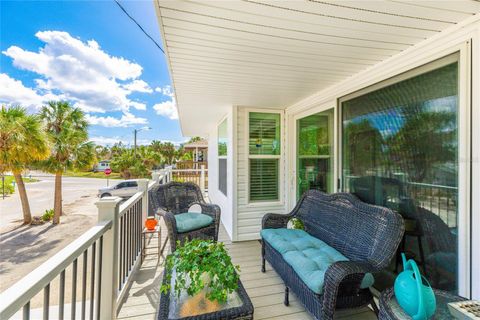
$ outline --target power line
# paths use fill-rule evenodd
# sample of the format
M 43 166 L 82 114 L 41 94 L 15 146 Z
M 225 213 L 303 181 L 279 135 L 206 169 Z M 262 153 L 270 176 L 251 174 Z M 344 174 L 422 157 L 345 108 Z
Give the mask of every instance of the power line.
M 120 3 L 118 0 L 114 0 L 115 2 L 126 15 L 133 21 L 148 38 L 161 50 L 164 55 L 165 53 L 165 51 L 163 49 L 144 29 L 127 11 Z

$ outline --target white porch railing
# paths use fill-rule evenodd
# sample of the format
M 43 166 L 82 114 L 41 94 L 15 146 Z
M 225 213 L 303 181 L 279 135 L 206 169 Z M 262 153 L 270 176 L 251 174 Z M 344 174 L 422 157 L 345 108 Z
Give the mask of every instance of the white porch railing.
M 45 319 L 64 319 L 67 312 L 70 318 L 75 319 L 77 314 L 82 319 L 115 319 L 120 305 L 133 275 L 141 263 L 142 237 L 143 223 L 147 216 L 148 202 L 148 190 L 157 183 L 163 184 L 172 180 L 171 166 L 152 174 L 153 181 L 143 179 L 139 181 L 139 191 L 133 196 L 123 203 L 121 198 L 115 197 L 106 197 L 99 200 L 96 204 L 98 208 L 98 223 L 73 242 L 49 259 L 0 295 L 0 319 L 5 320 L 13 317 L 27 319 L 41 317 Z M 42 316 L 32 316 L 31 300 L 43 290 L 43 304 L 41 310 Z M 66 277 L 67 268 L 71 269 L 71 277 Z M 51 301 L 51 296 L 58 296 L 58 301 Z M 59 277 L 58 286 L 52 282 Z M 69 301 L 65 301 L 66 296 L 70 297 Z M 77 300 L 77 291 L 81 292 Z M 50 292 L 54 289 L 59 292 Z M 57 314 L 52 314 L 54 310 Z
M 204 194 L 208 189 L 208 169 L 202 164 L 199 169 L 171 169 L 172 174 L 172 178 L 174 181 L 187 182 L 191 182 L 195 183 L 199 186 Z

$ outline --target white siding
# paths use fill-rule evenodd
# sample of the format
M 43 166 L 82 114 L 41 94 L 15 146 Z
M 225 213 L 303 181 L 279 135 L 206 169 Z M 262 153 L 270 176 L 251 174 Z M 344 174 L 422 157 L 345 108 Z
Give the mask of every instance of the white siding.
M 186 135 L 203 135 L 217 124 L 217 120 L 226 112 L 224 107 L 233 105 L 248 106 L 258 106 L 281 109 L 321 90 L 325 89 L 401 52 L 406 50 L 480 12 L 480 2 L 472 0 L 435 1 L 423 0 L 380 1 L 376 0 L 310 1 L 245 1 L 155 0 L 164 49 L 168 58 L 168 65 L 175 91 L 182 133 Z
M 247 142 L 248 129 L 247 125 L 248 109 L 243 107 L 237 107 L 237 147 L 236 151 L 237 167 L 237 220 L 236 222 L 237 236 L 234 240 L 242 241 L 247 240 L 259 239 L 259 233 L 261 229 L 261 221 L 264 214 L 269 212 L 276 213 L 285 213 L 286 208 L 285 204 L 284 178 L 285 149 L 284 128 L 282 131 L 282 157 L 280 161 L 280 201 L 276 203 L 249 203 L 248 190 L 248 140 Z M 262 112 L 262 109 L 255 109 L 256 112 Z M 282 126 L 284 127 L 284 122 L 282 122 Z
M 233 186 L 234 172 L 233 168 L 234 160 L 234 150 L 233 144 L 234 130 L 233 107 L 230 107 L 228 114 L 217 123 L 220 124 L 225 119 L 227 119 L 228 133 L 228 141 L 227 150 L 228 154 L 227 159 L 227 196 L 222 193 L 219 189 L 218 146 L 218 126 L 210 132 L 208 141 L 209 143 L 208 153 L 209 163 L 209 198 L 211 202 L 220 206 L 221 210 L 221 221 L 231 239 L 234 239 L 234 223 L 235 209 L 233 205 L 234 193 Z
M 480 49 L 478 45 L 480 38 L 480 14 L 473 17 L 462 22 L 462 28 L 456 27 L 432 37 L 417 45 L 343 81 L 304 99 L 286 109 L 287 117 L 290 119 L 299 114 L 305 115 L 315 113 L 317 108 L 322 105 L 329 104 L 344 96 L 415 68 L 431 62 L 455 52 L 461 52 L 460 65 L 460 93 L 460 137 L 461 142 L 460 151 L 460 159 L 468 159 L 472 156 L 473 162 L 460 160 L 459 177 L 459 252 L 459 291 L 462 296 L 480 299 L 480 244 L 478 232 L 471 232 L 480 221 L 480 199 L 477 195 L 480 188 L 478 155 L 480 148 L 480 140 L 476 139 L 479 131 L 478 110 L 480 110 L 479 86 L 480 70 Z M 287 179 L 293 179 L 294 161 L 290 160 Z M 292 133 L 289 137 L 289 143 L 293 145 L 295 137 Z M 470 144 L 470 140 L 469 134 L 472 134 L 472 140 Z M 470 93 L 470 84 L 474 91 Z M 293 126 L 293 121 L 288 123 Z

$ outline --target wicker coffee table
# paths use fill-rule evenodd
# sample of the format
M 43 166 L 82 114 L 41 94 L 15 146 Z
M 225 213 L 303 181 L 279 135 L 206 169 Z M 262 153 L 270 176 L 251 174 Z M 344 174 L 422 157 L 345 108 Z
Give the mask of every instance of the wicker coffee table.
M 205 313 L 184 317 L 180 316 L 176 311 L 175 300 L 172 299 L 178 299 L 175 295 L 169 292 L 161 294 L 160 305 L 158 316 L 158 320 L 210 320 L 221 319 L 230 320 L 234 319 L 239 320 L 252 320 L 253 318 L 254 309 L 250 299 L 240 280 L 238 282 L 238 290 L 234 293 L 235 299 L 235 303 L 233 303 L 231 307 L 225 306 L 219 311 Z M 165 284 L 167 280 L 166 273 L 164 273 L 163 284 Z
M 379 319 L 382 320 L 413 319 L 407 315 L 399 305 L 395 297 L 393 288 L 390 288 L 382 292 L 380 299 L 379 314 Z M 434 292 L 436 300 L 436 311 L 434 315 L 431 319 L 456 319 L 450 314 L 447 303 L 466 300 L 464 298 L 448 293 L 444 291 L 434 289 Z

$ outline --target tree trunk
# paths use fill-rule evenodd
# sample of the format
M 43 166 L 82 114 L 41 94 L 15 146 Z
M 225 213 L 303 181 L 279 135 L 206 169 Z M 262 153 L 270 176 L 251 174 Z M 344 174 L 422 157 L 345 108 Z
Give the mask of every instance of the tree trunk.
M 13 172 L 14 177 L 18 187 L 18 191 L 20 196 L 23 212 L 23 224 L 27 224 L 31 223 L 32 219 L 31 212 L 28 199 L 24 182 L 20 172 Z
M 60 222 L 60 217 L 62 213 L 62 172 L 60 171 L 55 173 L 55 182 L 54 203 L 54 211 L 53 224 L 59 224 Z

